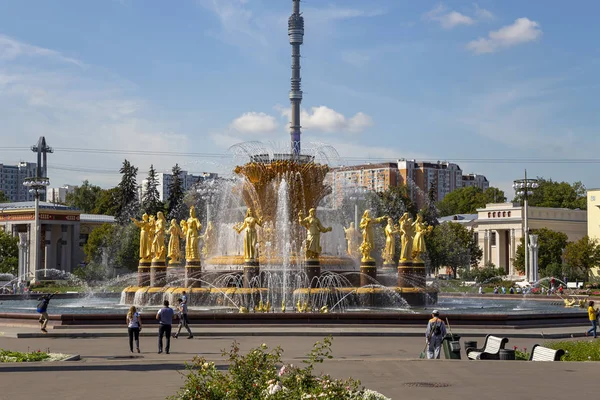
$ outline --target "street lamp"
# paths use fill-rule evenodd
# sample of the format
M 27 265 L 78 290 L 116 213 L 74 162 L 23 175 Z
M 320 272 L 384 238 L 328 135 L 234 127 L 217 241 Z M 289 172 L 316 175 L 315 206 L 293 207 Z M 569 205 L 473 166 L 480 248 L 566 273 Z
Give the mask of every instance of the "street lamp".
M 29 192 L 34 194 L 35 200 L 35 219 L 34 223 L 35 231 L 35 241 L 34 264 L 34 274 L 36 274 L 39 266 L 39 262 L 40 258 L 39 256 L 40 248 L 40 235 L 39 212 L 39 199 L 41 194 L 45 192 L 46 189 L 49 185 L 49 178 L 45 177 L 30 177 L 24 179 L 23 185 L 29 189 Z M 33 276 L 37 278 L 37 274 Z
M 206 223 L 210 222 L 210 204 L 219 191 L 216 185 L 216 181 L 214 179 L 203 182 L 202 186 L 199 187 L 195 190 L 206 203 Z
M 533 282 L 537 281 L 538 272 L 537 269 L 533 270 L 530 265 L 529 254 L 529 238 L 528 215 L 528 197 L 532 195 L 534 189 L 538 188 L 538 179 L 527 178 L 527 172 L 525 169 L 525 179 L 514 180 L 513 187 L 517 195 L 523 195 L 524 231 L 524 241 L 525 263 L 525 271 L 528 282 Z

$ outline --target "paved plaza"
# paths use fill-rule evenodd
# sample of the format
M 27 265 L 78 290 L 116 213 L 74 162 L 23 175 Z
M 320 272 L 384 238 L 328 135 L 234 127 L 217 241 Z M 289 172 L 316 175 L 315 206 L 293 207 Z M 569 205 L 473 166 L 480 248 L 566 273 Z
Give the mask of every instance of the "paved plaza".
M 45 397 L 57 399 L 162 399 L 175 393 L 182 383 L 183 366 L 197 354 L 226 367 L 219 354 L 235 340 L 239 342 L 243 352 L 264 342 L 271 346 L 283 346 L 285 362 L 300 363 L 315 341 L 329 333 L 335 334 L 333 342 L 334 359 L 326 361 L 321 370 L 341 378 L 351 376 L 360 380 L 365 386 L 379 391 L 394 399 L 435 399 L 467 399 L 484 397 L 488 399 L 522 399 L 542 396 L 546 399 L 563 398 L 567 389 L 569 397 L 589 395 L 597 389 L 598 363 L 492 361 L 473 361 L 461 360 L 426 361 L 417 359 L 424 343 L 420 328 L 376 327 L 303 327 L 284 328 L 193 326 L 196 336 L 193 340 L 172 339 L 171 354 L 157 354 L 156 327 L 147 326 L 141 339 L 142 354 L 129 354 L 126 330 L 112 327 L 52 329 L 47 336 L 38 335 L 36 328 L 0 326 L 0 348 L 24 351 L 38 350 L 81 355 L 81 361 L 54 363 L 0 364 L 0 399 L 29 399 Z M 534 343 L 545 343 L 538 329 L 495 329 L 490 332 L 510 337 L 508 347 L 531 348 Z M 455 333 L 482 344 L 485 329 L 458 329 Z M 544 335 L 567 336 L 581 334 L 582 327 L 555 328 Z M 439 384 L 446 387 L 421 387 L 423 382 Z M 267 331 L 280 335 L 264 336 Z

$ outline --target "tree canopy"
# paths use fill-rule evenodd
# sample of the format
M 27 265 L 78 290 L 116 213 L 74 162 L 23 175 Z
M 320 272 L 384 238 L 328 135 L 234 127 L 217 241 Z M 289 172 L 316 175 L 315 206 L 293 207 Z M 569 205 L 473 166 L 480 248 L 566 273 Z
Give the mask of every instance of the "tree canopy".
M 426 240 L 427 252 L 431 269 L 436 270 L 442 267 L 448 267 L 452 269 L 454 279 L 456 276 L 457 270 L 462 267 L 476 266 L 481 260 L 483 253 L 475 238 L 473 230 L 467 228 L 461 224 L 452 222 L 446 222 L 435 227 L 430 235 L 426 236 Z
M 440 216 L 445 216 L 459 214 L 474 214 L 478 208 L 484 208 L 487 203 L 502 203 L 507 200 L 503 191 L 495 187 L 491 187 L 484 191 L 477 187 L 470 186 L 457 189 L 447 194 L 442 201 L 437 202 Z
M 124 160 L 123 164 L 120 170 L 122 177 L 120 182 L 117 187 L 116 199 L 117 209 L 116 218 L 119 223 L 127 223 L 131 217 L 137 216 L 139 210 L 138 189 L 136 180 L 138 169 L 131 164 L 128 160 Z
M 82 185 L 75 188 L 73 192 L 66 195 L 66 205 L 80 209 L 85 213 L 95 213 L 96 206 L 103 190 L 98 186 L 90 184 L 88 180 L 84 180 Z
M 5 191 L 0 190 L 0 203 L 10 202 L 8 201 L 10 201 L 8 197 L 4 192 Z
M 584 185 L 578 181 L 571 184 L 564 182 L 558 182 L 551 179 L 538 178 L 538 187 L 534 189 L 528 199 L 529 206 L 579 209 L 583 210 L 587 209 L 587 204 L 586 189 Z M 513 201 L 520 202 L 523 200 L 522 195 L 517 195 Z
M 169 195 L 167 201 L 167 215 L 168 219 L 174 218 L 178 220 L 184 218 L 185 214 L 185 209 L 183 201 L 184 197 L 183 183 L 181 179 L 181 169 L 177 163 L 172 169 L 172 179 L 169 185 Z
M 5 230 L 0 229 L 0 273 L 10 273 L 14 275 L 17 274 L 18 266 L 18 237 L 14 237 L 4 231 Z
M 145 190 L 143 194 L 141 207 L 143 212 L 149 215 L 154 215 L 158 212 L 164 210 L 164 205 L 161 201 L 157 187 L 158 187 L 158 180 L 156 172 L 152 164 L 148 173 L 148 177 L 146 181 Z
M 597 239 L 591 239 L 586 235 L 580 240 L 573 242 L 569 242 L 566 246 L 564 254 L 566 264 L 569 267 L 576 270 L 579 274 L 587 280 L 589 276 L 590 269 L 600 265 L 600 245 Z
M 387 215 L 397 222 L 403 214 L 405 212 L 409 212 L 413 217 L 417 214 L 417 209 L 410 197 L 408 188 L 404 185 L 398 185 L 400 186 L 390 187 L 385 192 L 377 192 L 378 201 L 376 205 L 373 206 L 375 214 L 375 216 L 380 216 Z
M 538 235 L 538 268 L 540 272 L 540 275 L 544 276 L 543 270 L 544 270 L 551 264 L 555 263 L 562 264 L 562 259 L 563 251 L 567 245 L 568 237 L 565 233 L 555 231 L 545 228 L 532 230 L 532 233 Z M 521 238 L 520 244 L 517 246 L 516 253 L 516 257 L 514 261 L 514 266 L 516 270 L 522 273 L 525 272 L 524 257 L 525 257 L 524 246 L 524 238 Z

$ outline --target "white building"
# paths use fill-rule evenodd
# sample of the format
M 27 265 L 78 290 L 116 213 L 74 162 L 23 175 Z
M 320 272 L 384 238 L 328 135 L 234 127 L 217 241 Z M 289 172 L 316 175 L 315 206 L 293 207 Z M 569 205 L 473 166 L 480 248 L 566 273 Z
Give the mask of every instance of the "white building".
M 8 198 L 10 202 L 30 201 L 34 199 L 34 194 L 29 192 L 28 188 L 23 185 L 24 179 L 28 177 L 34 177 L 36 174 L 37 163 L 21 162 L 17 165 L 10 165 L 0 164 L 0 189 Z M 44 196 L 42 195 L 41 199 L 43 200 Z
M 217 179 L 219 174 L 206 172 L 199 175 L 188 174 L 187 171 L 181 171 L 180 175 L 179 175 L 182 182 L 182 187 L 184 192 L 190 190 L 195 184 L 204 180 L 213 179 Z M 157 173 L 157 181 L 158 183 L 157 188 L 159 195 L 159 199 L 164 202 L 168 200 L 170 194 L 169 189 L 173 179 L 173 175 L 168 173 Z M 140 199 L 142 198 L 146 190 L 147 182 L 147 178 L 142 181 L 140 189 Z
M 484 191 L 489 188 L 489 182 L 485 176 L 477 174 L 468 174 L 462 176 L 462 187 L 476 187 L 481 189 Z
M 51 203 L 60 204 L 64 204 L 66 201 L 66 197 L 68 193 L 73 193 L 77 186 L 69 185 L 63 185 L 62 187 L 54 188 L 47 188 L 47 201 Z

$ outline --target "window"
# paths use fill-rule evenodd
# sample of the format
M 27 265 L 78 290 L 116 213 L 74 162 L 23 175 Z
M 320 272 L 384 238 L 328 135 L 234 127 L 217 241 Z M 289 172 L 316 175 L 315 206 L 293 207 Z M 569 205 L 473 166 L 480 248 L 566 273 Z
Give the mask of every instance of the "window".
M 491 246 L 496 246 L 496 232 L 491 232 L 490 238 L 490 242 Z

